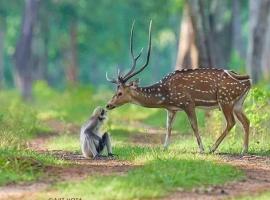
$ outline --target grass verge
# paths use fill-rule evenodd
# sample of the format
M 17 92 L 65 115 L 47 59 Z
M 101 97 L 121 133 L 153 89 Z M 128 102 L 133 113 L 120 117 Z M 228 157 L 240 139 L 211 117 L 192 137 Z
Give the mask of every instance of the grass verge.
M 46 167 L 51 166 L 59 165 L 63 165 L 65 162 L 57 159 L 49 155 L 36 153 L 38 152 L 24 150 L 4 149 L 0 149 L 0 186 L 11 183 L 26 182 L 33 181 L 38 179 L 43 176 L 43 173 Z
M 246 196 L 241 197 L 234 199 L 237 200 L 269 200 L 270 198 L 270 191 L 266 191 L 268 192 L 263 192 L 258 194 Z

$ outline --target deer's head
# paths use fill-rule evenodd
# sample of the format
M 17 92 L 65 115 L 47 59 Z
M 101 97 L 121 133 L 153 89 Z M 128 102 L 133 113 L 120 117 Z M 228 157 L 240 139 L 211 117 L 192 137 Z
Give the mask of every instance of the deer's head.
M 107 74 L 106 72 L 106 77 L 108 81 L 113 83 L 117 85 L 117 89 L 115 94 L 112 98 L 107 104 L 106 108 L 108 109 L 112 109 L 116 107 L 118 107 L 126 103 L 131 102 L 131 92 L 138 87 L 138 78 L 137 80 L 129 81 L 131 78 L 143 71 L 146 67 L 148 65 L 151 51 L 151 27 L 152 21 L 150 21 L 149 28 L 149 40 L 148 45 L 147 58 L 145 64 L 140 68 L 136 71 L 135 70 L 137 61 L 141 55 L 143 51 L 143 47 L 140 52 L 137 56 L 134 56 L 133 49 L 133 38 L 134 22 L 133 22 L 131 30 L 130 39 L 130 52 L 132 59 L 132 66 L 128 73 L 124 74 L 123 76 L 118 68 L 117 78 L 110 79 Z

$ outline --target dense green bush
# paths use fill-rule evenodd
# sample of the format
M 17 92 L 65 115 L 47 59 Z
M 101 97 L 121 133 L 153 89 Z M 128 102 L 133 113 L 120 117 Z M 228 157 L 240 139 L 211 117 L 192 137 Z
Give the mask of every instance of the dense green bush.
M 254 86 L 250 91 L 245 101 L 243 108 L 249 119 L 251 124 L 252 132 L 255 133 L 255 132 L 259 134 L 261 133 L 265 133 L 269 128 L 270 114 L 270 90 L 266 85 L 262 85 L 260 86 Z M 214 129 L 212 130 L 216 133 L 216 129 L 220 130 L 222 125 L 221 125 L 220 121 L 222 121 L 222 115 L 218 114 L 221 112 L 213 112 L 213 114 L 211 120 L 209 120 L 211 125 L 209 126 Z
M 269 136 L 270 124 L 269 125 L 270 117 L 270 89 L 268 85 L 260 85 L 252 87 L 246 99 L 243 107 L 246 114 L 250 121 L 250 152 L 258 154 L 268 155 L 270 150 L 269 148 L 270 134 Z M 212 114 L 206 120 L 206 124 L 204 132 L 205 135 L 210 135 L 210 137 L 215 139 L 221 134 L 224 129 L 226 124 L 223 116 L 221 112 L 216 110 L 210 113 Z M 220 150 L 224 147 L 227 151 L 229 147 L 232 152 L 239 152 L 243 142 L 243 129 L 241 124 L 237 122 L 237 124 L 226 138 L 221 146 Z
M 269 125 L 270 117 L 270 90 L 269 86 L 265 85 L 261 85 L 261 86 L 254 87 L 250 92 L 250 94 L 247 99 L 246 110 L 245 110 L 250 120 L 253 134 L 260 134 L 267 133 L 269 132 L 270 124 Z
M 26 140 L 33 136 L 36 132 L 38 128 L 38 123 L 36 115 L 36 111 L 30 106 L 25 104 L 17 97 L 15 93 L 11 95 L 11 94 L 7 92 L 5 97 L 5 93 L 1 93 L 0 100 L 1 104 L 0 113 L 0 135 L 1 139 L 0 142 L 0 148 L 4 148 L 11 147 L 19 148 L 24 145 Z
M 81 123 L 89 117 L 95 107 L 99 105 L 103 106 L 111 94 L 111 93 L 105 90 L 100 91 L 96 92 L 91 86 L 82 86 L 70 87 L 62 91 L 57 91 L 49 87 L 46 83 L 40 81 L 35 84 L 33 92 L 35 101 L 35 109 L 37 110 L 39 119 L 44 120 L 53 118 L 75 123 Z

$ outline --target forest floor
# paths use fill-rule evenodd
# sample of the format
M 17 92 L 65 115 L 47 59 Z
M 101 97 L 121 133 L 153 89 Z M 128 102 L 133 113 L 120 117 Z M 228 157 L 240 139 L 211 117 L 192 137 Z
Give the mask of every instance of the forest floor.
M 44 136 L 42 135 L 34 139 L 29 142 L 29 148 L 41 154 L 47 153 L 72 163 L 67 166 L 59 167 L 47 167 L 45 171 L 45 176 L 40 180 L 35 182 L 18 184 L 11 184 L 1 187 L 0 188 L 0 199 L 34 199 L 38 193 L 45 190 L 53 193 L 53 188 L 50 187 L 59 182 L 75 180 L 82 180 L 91 175 L 102 175 L 104 176 L 113 174 L 118 175 L 124 174 L 129 170 L 140 166 L 128 161 L 113 159 L 93 160 L 83 158 L 81 154 L 62 150 L 48 150 L 46 145 L 49 140 L 52 137 L 63 132 L 63 129 L 69 129 L 74 133 L 78 133 L 79 127 L 73 125 L 69 125 L 59 122 L 52 121 L 49 124 L 53 130 L 54 134 Z M 231 199 L 238 198 L 242 196 L 252 196 L 263 192 L 269 190 L 270 186 L 270 157 L 264 156 L 251 155 L 243 156 L 227 154 L 219 154 L 220 162 L 230 164 L 242 170 L 246 176 L 243 180 L 226 183 L 227 184 L 208 187 L 195 188 L 189 191 L 180 189 L 161 199 L 167 200 L 188 199 L 202 199 L 206 200 L 211 199 Z M 159 143 L 162 136 L 159 129 L 151 129 L 148 133 L 149 137 L 141 134 L 132 134 L 129 136 L 129 140 L 136 145 L 146 145 Z

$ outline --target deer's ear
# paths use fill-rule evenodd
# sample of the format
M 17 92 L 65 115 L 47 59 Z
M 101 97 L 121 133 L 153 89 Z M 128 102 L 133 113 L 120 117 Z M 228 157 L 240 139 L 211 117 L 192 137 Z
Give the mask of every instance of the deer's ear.
M 137 86 L 138 88 L 139 80 L 140 79 L 136 79 L 128 83 L 128 86 L 136 88 Z

